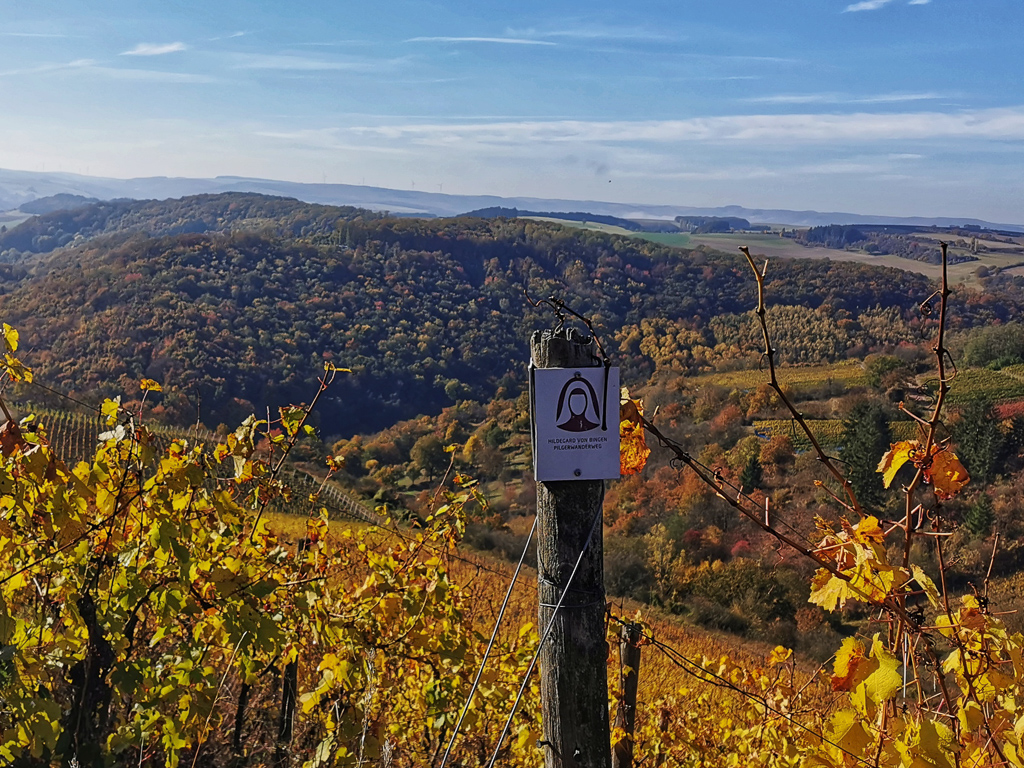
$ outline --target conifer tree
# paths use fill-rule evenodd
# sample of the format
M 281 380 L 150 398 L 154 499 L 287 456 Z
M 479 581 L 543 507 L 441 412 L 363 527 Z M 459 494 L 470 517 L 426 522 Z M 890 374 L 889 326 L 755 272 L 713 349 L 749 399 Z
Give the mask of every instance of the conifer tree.
M 760 487 L 763 480 L 763 469 L 757 455 L 751 457 L 740 474 L 739 482 L 744 491 L 750 491 Z
M 953 425 L 952 432 L 958 455 L 973 479 L 977 483 L 987 482 L 997 474 L 1007 441 L 1000 428 L 1000 421 L 992 404 L 982 399 L 970 403 L 962 409 L 959 420 Z
M 984 537 L 990 533 L 994 518 L 994 513 L 991 500 L 986 493 L 981 493 L 976 500 L 968 509 L 965 515 L 964 524 L 975 536 Z
M 846 464 L 846 474 L 859 500 L 869 506 L 880 506 L 884 499 L 884 489 L 881 476 L 877 471 L 878 461 L 890 447 L 892 441 L 888 415 L 884 407 L 876 403 L 865 401 L 854 406 L 843 425 L 844 433 L 842 458 Z

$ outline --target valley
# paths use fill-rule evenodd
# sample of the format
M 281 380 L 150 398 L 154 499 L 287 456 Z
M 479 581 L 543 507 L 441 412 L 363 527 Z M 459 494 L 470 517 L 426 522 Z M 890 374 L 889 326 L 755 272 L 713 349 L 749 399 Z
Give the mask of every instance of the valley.
M 1024 628 L 1014 611 L 1024 567 L 1024 278 L 995 265 L 1014 258 L 1015 242 L 968 248 L 977 259 L 956 264 L 943 331 L 952 364 L 941 387 L 932 349 L 938 326 L 935 283 L 921 260 L 806 246 L 772 234 L 653 233 L 548 218 L 403 218 L 250 194 L 94 204 L 51 211 L 0 234 L 0 319 L 19 330 L 16 352 L 34 370 L 35 381 L 13 381 L 3 393 L 32 440 L 46 440 L 75 476 L 102 483 L 106 470 L 79 463 L 118 434 L 98 410 L 151 424 L 145 439 L 156 453 L 169 452 L 157 472 L 187 460 L 204 476 L 191 493 L 207 494 L 236 536 L 257 536 L 233 507 L 244 500 L 270 520 L 263 547 L 284 547 L 272 556 L 313 569 L 321 551 L 340 569 L 337 583 L 351 584 L 332 598 L 402 644 L 428 603 L 446 628 L 445 644 L 486 632 L 517 558 L 536 559 L 531 533 L 537 485 L 532 478 L 526 340 L 559 320 L 549 307 L 530 298 L 558 297 L 590 320 L 664 445 L 650 439 L 652 454 L 642 472 L 608 483 L 603 503 L 604 576 L 612 618 L 623 621 L 639 611 L 650 634 L 670 649 L 652 644 L 644 706 L 645 743 L 681 756 L 703 755 L 709 738 L 744 748 L 758 723 L 757 696 L 782 695 L 764 676 L 776 668 L 810 686 L 799 694 L 805 724 L 828 726 L 836 692 L 816 672 L 838 649 L 877 631 L 873 603 L 832 606 L 815 593 L 821 570 L 736 509 L 722 490 L 762 507 L 779 529 L 814 548 L 821 541 L 857 542 L 859 526 L 885 525 L 870 534 L 872 558 L 899 558 L 894 542 L 907 504 L 898 487 L 916 482 L 906 470 L 887 489 L 876 469 L 891 445 L 928 441 L 927 420 L 941 397 L 946 406 L 935 433 L 971 480 L 941 498 L 930 486 L 920 492 L 946 537 L 940 554 L 921 543 L 913 550 L 922 580 L 942 581 L 952 593 L 984 588 L 992 608 L 1012 632 Z M 506 698 L 536 639 L 534 573 L 524 575 L 500 641 L 505 659 L 517 659 L 496 671 L 493 696 Z M 757 314 L 757 283 L 733 249 L 738 243 L 767 259 L 765 329 L 772 335 L 780 392 L 770 387 Z M 453 698 L 425 708 L 417 698 L 418 683 L 397 673 L 389 683 L 412 719 L 429 717 L 428 750 L 438 749 Z M 379 594 L 420 594 L 404 573 L 460 594 L 458 622 L 450 605 L 392 597 L 361 601 L 363 579 L 374 573 Z M 856 524 L 843 489 L 803 431 L 801 421 L 864 502 Z M 538 699 L 526 698 L 520 756 L 527 755 Z M 691 740 L 666 746 L 661 711 Z M 298 430 L 295 412 L 279 405 L 310 402 L 309 432 Z M 226 573 L 213 569 L 200 598 L 222 588 Z M 710 483 L 680 462 L 678 451 L 707 471 Z M 323 531 L 333 525 L 341 544 L 329 553 Z M 158 550 L 171 522 L 145 539 Z M 717 674 L 732 680 L 733 689 L 707 688 Z M 911 232 L 913 243 L 934 243 L 935 232 Z M 343 369 L 320 396 L 318 377 Z M 313 692 L 316 672 L 302 672 L 302 686 Z M 956 267 L 972 267 L 973 279 L 957 280 Z M 253 419 L 268 415 L 264 432 L 252 430 Z M 725 724 L 713 714 L 726 707 L 734 719 Z

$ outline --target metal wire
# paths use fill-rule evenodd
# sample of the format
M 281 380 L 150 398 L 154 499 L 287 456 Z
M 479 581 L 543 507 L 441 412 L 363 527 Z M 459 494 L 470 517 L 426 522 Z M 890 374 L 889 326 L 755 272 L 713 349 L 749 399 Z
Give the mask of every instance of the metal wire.
M 569 591 L 570 586 L 588 549 L 594 534 L 603 518 L 603 509 L 599 509 L 597 513 L 586 540 L 552 613 L 546 628 L 523 679 L 512 708 L 507 718 L 492 755 L 486 768 L 493 768 L 503 743 L 537 662 L 542 648 L 554 627 L 557 615 Z
M 490 639 L 461 713 L 452 734 L 440 764 L 439 768 L 443 768 L 446 764 L 460 729 L 469 709 L 495 641 L 513 590 L 524 562 L 537 525 L 538 518 L 535 518 L 517 566 L 513 575 L 493 628 Z

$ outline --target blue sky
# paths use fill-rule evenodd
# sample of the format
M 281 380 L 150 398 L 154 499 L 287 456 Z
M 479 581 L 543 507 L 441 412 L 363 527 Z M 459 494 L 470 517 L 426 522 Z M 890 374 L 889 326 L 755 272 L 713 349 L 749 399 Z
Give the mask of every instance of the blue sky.
M 526 195 L 685 205 L 737 205 L 900 215 L 952 215 L 1024 224 L 1024 7 L 1019 0 L 742 0 L 635 2 L 528 0 L 516 3 L 402 0 L 270 3 L 243 2 L 35 0 L 0 4 L 0 167 L 123 177 L 244 175 L 311 182 L 325 181 L 472 194 Z

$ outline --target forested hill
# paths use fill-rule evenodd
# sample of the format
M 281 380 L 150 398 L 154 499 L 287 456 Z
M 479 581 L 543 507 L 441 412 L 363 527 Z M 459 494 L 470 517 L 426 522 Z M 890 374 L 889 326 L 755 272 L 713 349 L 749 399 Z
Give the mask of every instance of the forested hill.
M 35 217 L 0 235 L 0 261 L 12 261 L 16 255 L 13 251 L 39 254 L 104 235 L 142 233 L 153 236 L 245 230 L 258 231 L 267 228 L 276 235 L 298 237 L 331 230 L 340 218 L 379 218 L 383 215 L 350 207 L 323 206 L 305 203 L 289 198 L 241 193 L 226 193 L 157 201 L 138 201 L 130 200 L 99 202 L 74 208 L 58 210 Z
M 608 348 L 634 381 L 662 366 L 695 370 L 723 363 L 757 365 L 758 340 L 748 312 L 757 300 L 746 262 L 731 255 L 682 250 L 535 221 L 462 219 L 410 220 L 247 195 L 221 195 L 123 207 L 118 222 L 138 222 L 138 232 L 90 239 L 47 256 L 18 256 L 14 264 L 0 264 L 0 319 L 21 329 L 25 361 L 36 368 L 39 379 L 69 391 L 135 392 L 142 376 L 167 384 L 162 406 L 169 419 L 193 421 L 197 402 L 207 424 L 228 423 L 281 402 L 308 400 L 326 360 L 355 371 L 332 390 L 322 412 L 327 436 L 377 429 L 418 413 L 435 413 L 460 398 L 488 399 L 503 389 L 511 395 L 524 383 L 530 332 L 551 325 L 551 316 L 529 308 L 523 289 L 536 298 L 556 294 L 595 320 Z M 932 318 L 922 316 L 917 305 L 935 290 L 921 275 L 854 264 L 798 260 L 772 262 L 767 287 L 785 355 L 794 362 L 832 359 L 922 334 Z M 958 322 L 986 322 L 1018 312 L 1021 303 L 1008 295 L 998 299 L 958 293 Z M 185 222 L 184 210 L 226 232 L 148 236 Z M 101 221 L 110 203 L 71 211 L 77 221 Z

